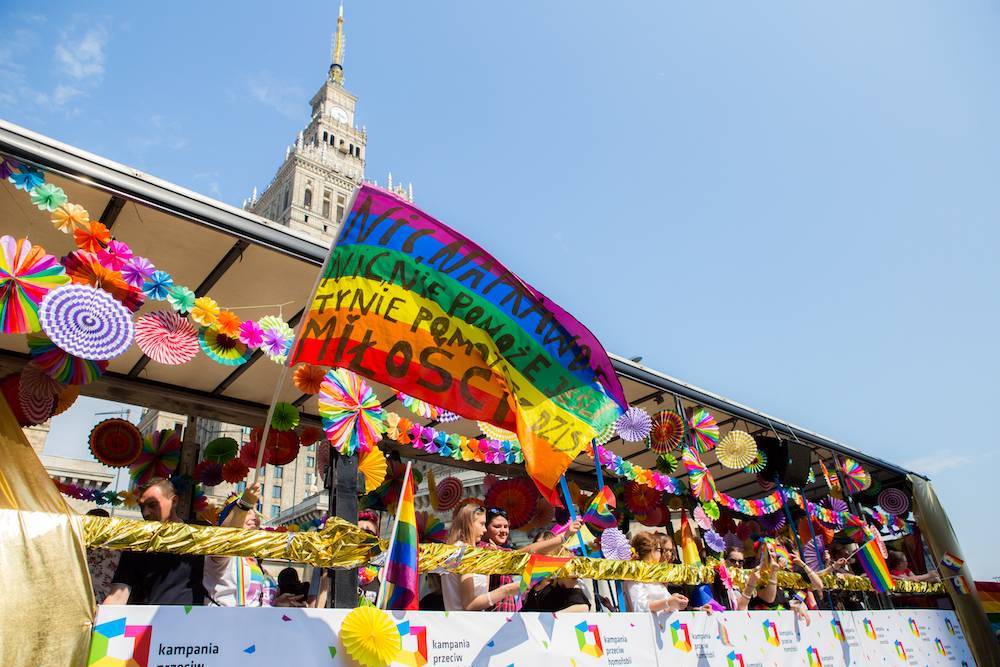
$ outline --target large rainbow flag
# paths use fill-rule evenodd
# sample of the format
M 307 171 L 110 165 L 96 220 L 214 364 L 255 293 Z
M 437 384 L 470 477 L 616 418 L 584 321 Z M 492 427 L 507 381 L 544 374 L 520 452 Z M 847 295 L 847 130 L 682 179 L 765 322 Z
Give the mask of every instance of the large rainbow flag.
M 342 367 L 455 413 L 518 433 L 528 472 L 550 502 L 562 505 L 554 488 L 567 466 L 597 433 L 610 426 L 628 405 L 606 352 L 594 335 L 564 310 L 524 282 L 478 245 L 398 197 L 369 184 L 357 191 L 289 359 L 289 363 L 307 362 L 330 367 Z
M 414 499 L 414 483 L 411 466 L 408 464 L 397 510 L 396 525 L 384 571 L 386 591 L 385 590 L 386 609 L 419 610 L 418 559 L 418 540 Z
M 1000 582 L 995 582 L 975 581 L 974 585 L 981 602 L 984 610 L 995 632 L 1000 632 Z
M 867 541 L 857 552 L 858 559 L 876 591 L 883 593 L 888 593 L 894 584 L 887 565 L 875 538 Z

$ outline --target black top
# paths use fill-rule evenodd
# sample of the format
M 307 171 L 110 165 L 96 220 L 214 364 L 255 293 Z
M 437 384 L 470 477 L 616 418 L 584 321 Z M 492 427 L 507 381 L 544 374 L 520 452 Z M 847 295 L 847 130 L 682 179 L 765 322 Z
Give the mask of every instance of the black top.
M 554 582 L 541 588 L 536 587 L 527 593 L 522 604 L 522 611 L 539 612 L 557 612 L 574 605 L 583 604 L 590 608 L 590 603 L 586 595 L 580 589 L 575 586 L 568 588 Z
M 204 556 L 199 556 L 159 553 L 127 552 L 123 553 L 111 582 L 130 586 L 129 604 L 190 605 L 200 605 L 204 603 L 205 595 L 203 580 Z

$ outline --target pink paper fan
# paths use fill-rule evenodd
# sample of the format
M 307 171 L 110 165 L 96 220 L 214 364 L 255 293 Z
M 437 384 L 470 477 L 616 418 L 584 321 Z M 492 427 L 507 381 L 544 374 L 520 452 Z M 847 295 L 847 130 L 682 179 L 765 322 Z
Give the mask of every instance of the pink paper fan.
M 112 240 L 102 249 L 97 252 L 98 258 L 102 265 L 112 270 L 121 272 L 124 267 L 132 260 L 133 254 L 130 248 L 126 243 L 116 240 Z
M 263 341 L 264 332 L 260 325 L 256 322 L 251 320 L 246 320 L 240 325 L 239 340 L 249 348 L 254 350 L 260 347 Z
M 713 525 L 711 518 L 706 513 L 702 506 L 698 504 L 695 508 L 692 514 L 697 525 L 704 530 L 711 530 Z
M 173 311 L 161 310 L 144 316 L 135 324 L 135 341 L 140 350 L 152 360 L 165 365 L 179 365 L 187 362 L 194 358 L 200 347 L 197 332 L 187 319 Z

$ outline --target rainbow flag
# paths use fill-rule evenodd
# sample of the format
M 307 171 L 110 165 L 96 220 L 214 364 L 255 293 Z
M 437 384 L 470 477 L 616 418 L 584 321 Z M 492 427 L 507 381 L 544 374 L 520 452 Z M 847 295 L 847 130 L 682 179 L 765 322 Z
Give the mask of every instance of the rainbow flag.
M 610 487 L 604 485 L 598 491 L 593 498 L 589 506 L 582 517 L 585 522 L 600 529 L 605 529 L 617 526 L 617 520 L 614 514 L 616 506 L 616 499 L 614 494 Z
M 893 586 L 893 581 L 886 562 L 875 539 L 871 539 L 857 550 L 857 557 L 876 591 L 887 594 Z
M 568 557 L 557 557 L 540 554 L 532 554 L 522 574 L 520 585 L 522 595 L 528 590 L 547 578 L 552 576 L 566 564 L 572 558 Z
M 971 592 L 971 588 L 968 581 L 964 575 L 957 575 L 948 579 L 957 593 L 961 595 L 969 595 Z
M 940 561 L 940 565 L 951 570 L 956 571 L 960 570 L 964 564 L 964 560 L 951 553 L 946 551 Z
M 385 576 L 385 609 L 413 610 L 419 610 L 418 559 L 418 537 L 414 501 L 414 482 L 411 468 L 412 464 L 408 463 L 405 473 L 396 516 L 396 525 L 389 548 L 389 554 L 384 568 Z
M 681 509 L 681 523 L 679 531 L 679 539 L 681 560 L 683 565 L 701 565 L 702 563 L 692 529 L 685 509 Z
M 596 434 L 609 427 L 629 405 L 607 354 L 595 336 L 568 313 L 520 279 L 478 245 L 395 195 L 367 184 L 357 190 L 287 363 L 303 362 L 344 368 L 467 418 L 483 421 L 518 434 L 529 475 L 552 504 L 562 506 L 555 487 L 569 464 Z
M 974 581 L 975 588 L 984 610 L 995 632 L 1000 632 L 1000 583 L 994 582 Z

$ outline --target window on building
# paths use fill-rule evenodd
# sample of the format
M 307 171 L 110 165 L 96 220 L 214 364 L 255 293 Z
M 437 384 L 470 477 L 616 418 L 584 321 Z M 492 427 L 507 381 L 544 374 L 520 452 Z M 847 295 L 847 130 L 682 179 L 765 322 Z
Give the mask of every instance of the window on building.
M 313 473 L 305 473 L 304 477 L 305 483 L 307 487 L 312 485 L 313 483 Z
M 272 498 L 276 499 L 280 499 L 281 497 L 282 487 L 280 486 L 273 486 L 272 489 Z
M 309 219 L 309 215 L 307 214 L 305 214 L 304 218 L 304 222 L 308 223 Z
M 282 467 L 278 467 L 272 466 L 273 473 L 273 477 L 277 479 L 281 479 L 283 476 L 283 469 Z
M 315 466 L 315 457 L 311 456 L 307 456 L 306 462 L 306 466 L 310 468 L 316 467 Z
M 290 190 L 287 186 L 284 191 L 283 199 L 283 203 L 282 210 L 284 210 L 288 208 L 290 201 Z
M 310 209 L 312 202 L 312 190 L 306 187 L 304 194 L 303 204 L 305 208 Z
M 329 139 L 329 143 L 331 146 L 335 146 L 335 140 L 334 135 L 331 134 Z
M 324 131 L 323 134 L 323 141 L 326 142 L 328 141 L 328 135 L 327 131 Z
M 337 214 L 336 221 L 338 222 L 342 221 L 346 205 L 346 199 L 344 195 L 338 193 L 337 202 Z
M 329 219 L 331 211 L 331 193 L 329 190 L 325 190 L 323 195 L 322 210 L 322 217 Z
M 316 451 L 316 445 L 317 444 L 313 443 L 306 448 L 306 451 L 311 453 Z
M 272 505 L 271 508 L 271 517 L 274 517 L 281 513 L 280 512 L 280 506 L 278 505 Z
M 262 466 L 260 469 L 260 473 L 259 476 L 263 479 L 266 475 L 266 466 Z

